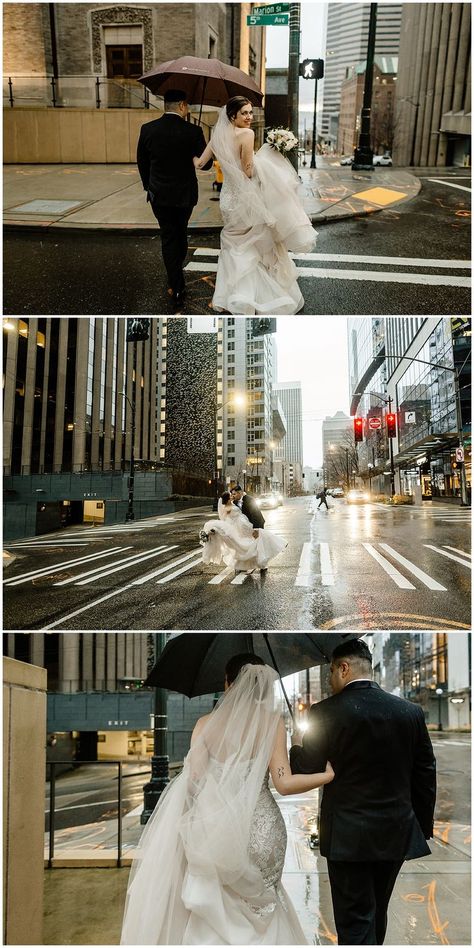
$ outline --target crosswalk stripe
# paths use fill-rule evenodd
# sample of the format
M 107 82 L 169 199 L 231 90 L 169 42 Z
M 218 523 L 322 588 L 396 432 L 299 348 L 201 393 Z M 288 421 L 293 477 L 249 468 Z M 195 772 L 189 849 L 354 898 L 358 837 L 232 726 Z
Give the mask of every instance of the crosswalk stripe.
M 58 540 L 57 542 L 51 541 L 43 543 L 26 543 L 19 545 L 6 545 L 6 548 L 15 550 L 28 549 L 43 549 L 63 547 L 84 547 L 89 545 L 91 541 L 88 539 L 84 541 L 62 541 Z
M 192 558 L 197 556 L 198 551 L 193 551 L 193 552 L 185 555 L 146 575 L 134 581 L 132 585 L 142 585 L 147 581 L 153 579 L 157 576 L 161 575 L 169 570 L 171 570 L 176 566 Z
M 409 589 L 413 590 L 417 588 L 405 577 L 384 557 L 369 543 L 363 543 L 364 547 L 371 556 L 381 565 L 384 570 L 393 580 L 399 588 Z
M 198 565 L 202 562 L 202 552 L 199 552 L 198 558 L 182 566 L 169 575 L 165 576 L 158 580 L 158 584 L 164 584 L 175 578 L 180 575 Z
M 384 543 L 380 543 L 381 548 L 404 566 L 410 572 L 418 578 L 425 585 L 432 590 L 443 591 L 447 592 L 447 589 L 436 581 L 410 561 L 404 557 L 388 545 Z
M 297 267 L 296 270 L 298 278 L 311 278 L 319 279 L 395 283 L 417 285 L 450 286 L 452 287 L 467 288 L 471 287 L 471 278 L 451 276 L 450 274 L 437 274 L 411 273 L 367 270 L 332 269 L 319 267 Z M 214 263 L 201 263 L 190 261 L 184 269 L 190 272 L 216 273 L 218 265 Z
M 441 179 L 428 178 L 427 180 L 434 183 L 439 183 L 449 187 L 451 187 L 469 192 L 471 192 L 471 188 L 457 184 L 452 181 L 445 179 L 439 180 Z
M 101 566 L 85 572 L 73 577 L 54 583 L 54 586 L 64 586 L 73 583 L 78 586 L 86 585 L 101 579 L 109 575 L 145 561 L 166 551 L 166 547 L 160 546 L 144 554 L 143 552 L 129 556 L 110 567 L 101 565 Z
M 472 564 L 464 559 L 462 559 L 458 556 L 453 555 L 445 550 L 440 549 L 430 544 L 424 544 L 425 547 L 434 551 L 452 560 L 461 564 L 470 569 L 472 569 Z
M 254 570 L 248 572 L 244 571 L 239 572 L 231 582 L 232 585 L 242 585 L 248 577 Z
M 312 253 L 289 254 L 292 259 L 315 262 L 321 261 L 328 262 L 339 262 L 368 263 L 380 265 L 435 268 L 452 269 L 461 269 L 470 270 L 471 263 L 467 260 L 451 259 L 416 258 L 392 256 L 366 255 L 360 254 L 324 253 L 310 252 Z M 195 248 L 193 256 L 200 256 L 219 257 L 221 250 L 214 248 Z
M 226 566 L 222 571 L 212 578 L 210 579 L 208 584 L 214 584 L 216 585 L 220 584 L 231 575 L 234 571 L 233 567 Z
M 322 585 L 331 586 L 335 584 L 335 579 L 332 566 L 329 549 L 329 544 L 325 542 L 320 542 L 320 553 L 321 575 Z
M 445 545 L 445 549 L 451 550 L 451 551 L 459 553 L 463 556 L 468 558 L 471 559 L 471 554 L 462 550 Z
M 306 542 L 303 546 L 299 564 L 298 571 L 294 585 L 298 587 L 310 587 L 313 583 L 315 577 L 310 568 L 311 558 L 311 542 Z
M 33 570 L 19 576 L 4 580 L 4 584 L 8 586 L 13 586 L 18 585 L 38 577 L 49 575 L 57 569 L 62 569 L 67 567 L 80 565 L 104 557 L 109 556 L 117 552 L 123 552 L 134 547 L 130 546 L 126 547 L 114 547 L 104 552 L 89 554 L 76 559 L 53 564 L 53 565 L 39 569 Z

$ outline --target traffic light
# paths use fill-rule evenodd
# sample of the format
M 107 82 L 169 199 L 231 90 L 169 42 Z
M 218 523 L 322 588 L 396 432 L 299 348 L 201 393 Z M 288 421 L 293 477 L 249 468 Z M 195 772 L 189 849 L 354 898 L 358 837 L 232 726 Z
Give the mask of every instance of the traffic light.
M 324 75 L 324 62 L 322 59 L 310 58 L 302 61 L 299 65 L 299 75 L 305 79 L 321 79 Z
M 396 437 L 397 433 L 396 416 L 394 413 L 388 413 L 386 416 L 387 434 L 388 438 L 392 439 Z
M 150 319 L 135 319 L 127 318 L 127 330 L 126 341 L 128 342 L 143 341 L 149 338 Z
M 268 334 L 276 332 L 277 330 L 276 318 L 263 318 L 259 319 L 252 319 L 252 323 L 251 334 L 252 338 L 259 337 Z
M 359 443 L 363 441 L 363 417 L 354 417 L 354 437 L 355 443 Z

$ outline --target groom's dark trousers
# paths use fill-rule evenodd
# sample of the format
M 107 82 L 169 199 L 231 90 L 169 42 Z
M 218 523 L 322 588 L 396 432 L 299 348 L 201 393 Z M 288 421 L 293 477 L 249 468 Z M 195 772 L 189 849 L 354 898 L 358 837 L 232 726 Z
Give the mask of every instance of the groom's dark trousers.
M 338 943 L 345 945 L 383 945 L 387 922 L 388 903 L 403 861 L 431 854 L 426 840 L 433 836 L 433 819 L 436 794 L 436 765 L 421 706 L 386 693 L 373 681 L 362 680 L 349 683 L 344 690 L 312 707 L 302 747 L 292 747 L 290 759 L 293 773 L 321 772 L 329 759 L 335 771 L 335 779 L 323 789 L 320 826 L 320 852 L 327 860 Z
M 154 214 L 160 225 L 163 261 L 167 272 L 169 286 L 176 294 L 184 289 L 183 267 L 188 250 L 187 229 L 192 210 L 198 200 L 198 185 L 192 157 L 199 157 L 205 149 L 205 141 L 202 129 L 188 122 L 173 112 L 165 113 L 161 118 L 144 124 L 141 128 L 137 151 L 137 162 L 140 175 Z M 213 164 L 211 159 L 204 168 L 210 168 Z

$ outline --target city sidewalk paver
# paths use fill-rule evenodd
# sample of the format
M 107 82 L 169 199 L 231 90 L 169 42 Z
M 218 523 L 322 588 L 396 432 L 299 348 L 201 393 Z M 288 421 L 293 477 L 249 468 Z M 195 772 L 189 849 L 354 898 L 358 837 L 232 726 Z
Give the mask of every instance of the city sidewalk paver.
M 149 233 L 157 230 L 158 226 L 144 193 L 137 169 L 132 165 L 72 165 L 5 165 L 4 170 L 4 223 L 7 228 L 116 230 Z M 421 180 L 407 171 L 390 168 L 377 168 L 370 172 L 355 172 L 349 167 L 327 167 L 323 169 L 300 168 L 301 192 L 305 210 L 315 225 L 355 216 L 365 215 L 394 206 L 416 197 L 421 187 Z M 213 189 L 214 174 L 213 170 L 199 174 L 199 199 L 190 221 L 190 230 L 219 231 L 222 226 L 218 194 Z
M 44 944 L 118 944 L 129 868 L 115 869 L 113 865 L 116 823 L 101 823 L 58 832 L 57 853 L 72 845 L 76 846 L 76 869 L 57 868 L 45 873 Z M 436 825 L 436 837 L 431 843 L 432 857 L 405 863 L 396 885 L 391 903 L 386 945 L 423 944 L 470 944 L 470 827 L 451 822 Z M 283 882 L 294 904 L 309 943 L 324 945 L 337 944 L 333 917 L 326 860 L 308 846 L 309 831 L 317 819 L 318 790 L 303 797 L 286 797 L 279 800 L 288 830 L 289 842 Z M 128 866 L 141 833 L 139 807 L 124 818 L 124 846 Z M 100 850 L 109 861 L 107 870 L 100 868 Z M 95 847 L 95 868 L 80 868 L 87 865 L 94 866 L 91 844 Z

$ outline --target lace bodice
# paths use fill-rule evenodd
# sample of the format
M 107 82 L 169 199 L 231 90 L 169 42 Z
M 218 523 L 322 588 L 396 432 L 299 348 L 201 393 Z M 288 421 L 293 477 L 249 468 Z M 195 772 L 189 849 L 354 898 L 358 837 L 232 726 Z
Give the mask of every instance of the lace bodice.
M 270 887 L 278 884 L 281 880 L 284 865 L 287 841 L 286 827 L 280 810 L 269 787 L 269 776 L 267 772 L 257 803 L 251 828 L 249 847 L 249 851 L 252 862 L 257 866 L 263 877 L 266 886 Z

